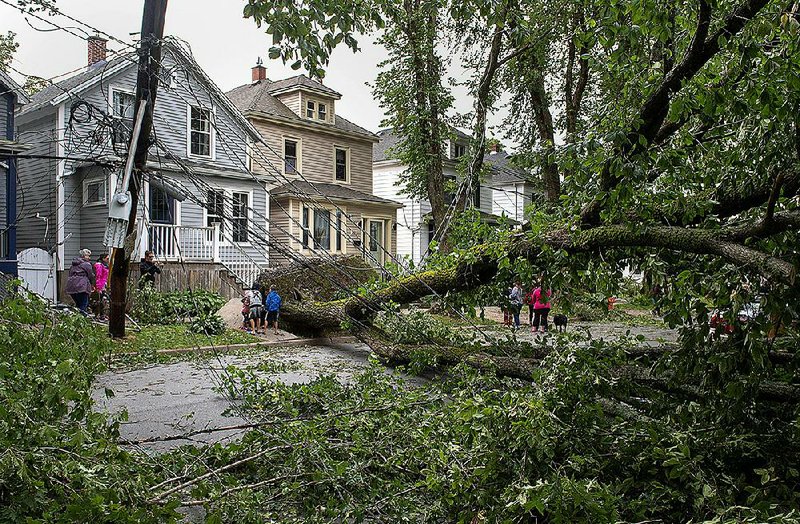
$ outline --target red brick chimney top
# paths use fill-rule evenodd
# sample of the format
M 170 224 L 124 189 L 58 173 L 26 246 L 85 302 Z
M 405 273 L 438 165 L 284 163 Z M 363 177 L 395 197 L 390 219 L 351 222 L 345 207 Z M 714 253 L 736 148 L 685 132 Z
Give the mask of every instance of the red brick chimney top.
M 252 82 L 254 83 L 259 81 L 266 80 L 266 69 L 263 65 L 262 59 L 259 57 L 256 64 L 252 69 Z
M 106 60 L 107 50 L 106 46 L 107 44 L 107 40 L 97 35 L 87 37 L 88 51 L 88 66 L 91 66 L 98 62 Z

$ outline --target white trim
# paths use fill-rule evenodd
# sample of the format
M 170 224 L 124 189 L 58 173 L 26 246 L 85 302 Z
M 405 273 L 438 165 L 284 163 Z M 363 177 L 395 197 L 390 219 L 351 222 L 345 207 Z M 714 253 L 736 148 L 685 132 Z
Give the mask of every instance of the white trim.
M 83 207 L 89 207 L 106 206 L 109 201 L 110 186 L 108 176 L 103 175 L 101 176 L 96 176 L 89 178 L 84 178 L 83 183 Z M 101 201 L 93 202 L 88 202 L 88 188 L 90 184 L 96 183 L 97 182 L 101 182 L 105 184 L 105 190 L 102 195 L 103 199 Z
M 361 214 L 362 224 L 362 241 L 363 253 L 365 257 L 368 252 L 371 253 L 367 244 L 371 237 L 369 223 L 371 221 L 380 221 L 383 225 L 382 229 L 383 241 L 378 250 L 379 258 L 378 262 L 382 266 L 386 264 L 387 255 L 391 252 L 390 248 L 391 240 L 391 217 L 383 216 L 376 216 Z
M 269 243 L 271 239 L 271 232 L 270 225 L 271 227 L 270 210 L 270 193 L 268 187 L 268 185 L 265 181 L 264 185 L 265 203 L 265 223 L 264 225 L 266 241 Z M 264 250 L 264 255 L 267 265 L 269 265 L 270 251 L 267 244 L 267 249 Z
M 136 96 L 135 89 L 120 87 L 116 84 L 111 84 L 108 89 L 107 96 L 108 112 L 109 116 L 113 119 L 123 120 L 125 118 L 115 115 L 115 109 L 113 96 L 115 92 L 133 96 L 134 100 L 134 108 L 136 101 Z M 114 152 L 113 131 L 109 133 L 108 142 L 109 145 Z M 134 119 L 132 115 L 130 119 L 132 123 Z M 123 144 L 126 146 L 129 144 Z
M 216 108 L 213 104 L 209 107 L 187 103 L 186 134 L 186 146 L 187 158 L 198 159 L 202 159 L 216 161 Z M 201 111 L 209 111 L 209 151 L 210 155 L 205 155 L 193 154 L 191 151 L 191 134 L 193 131 L 191 127 L 191 111 L 193 107 Z M 201 133 L 203 131 L 195 131 Z
M 333 183 L 337 184 L 350 185 L 351 183 L 351 162 L 352 154 L 350 146 L 340 146 L 333 143 L 333 175 L 332 179 Z M 346 176 L 345 180 L 339 180 L 336 176 L 336 171 L 337 167 L 336 160 L 336 154 L 337 150 L 343 150 L 346 154 L 346 167 L 345 165 L 346 172 Z
M 347 208 L 341 206 L 337 207 L 317 202 L 306 202 L 300 201 L 300 210 L 299 221 L 301 231 L 299 237 L 300 239 L 298 251 L 305 254 L 323 251 L 333 254 L 347 254 L 348 231 L 347 224 L 348 217 Z M 330 248 L 326 249 L 317 246 L 313 234 L 315 217 L 317 210 L 324 210 L 330 212 L 329 231 Z M 308 247 L 303 246 L 302 241 L 303 228 L 302 227 L 302 213 L 303 209 L 308 209 L 309 223 L 308 229 L 309 243 Z M 336 214 L 339 209 L 342 213 L 342 250 L 336 250 L 336 236 L 337 232 L 336 225 Z
M 65 246 L 65 197 L 64 182 L 65 160 L 58 160 L 56 164 L 56 184 L 57 192 L 56 199 L 57 217 L 56 240 L 57 246 L 56 250 L 58 259 L 58 270 L 63 270 L 65 266 L 64 262 Z M 65 103 L 58 106 L 57 115 L 56 130 L 58 139 L 56 143 L 56 155 L 60 157 L 65 157 L 66 111 Z
M 221 216 L 220 229 L 221 238 L 218 238 L 217 241 L 220 246 L 229 246 L 230 244 L 225 235 L 224 215 L 226 204 L 225 202 L 227 193 L 225 189 L 211 186 L 210 190 L 222 192 L 223 196 L 223 216 Z M 208 227 L 208 210 L 206 206 L 202 206 L 202 227 Z M 214 240 L 207 240 L 205 245 L 211 245 Z M 206 193 L 206 200 L 208 196 Z

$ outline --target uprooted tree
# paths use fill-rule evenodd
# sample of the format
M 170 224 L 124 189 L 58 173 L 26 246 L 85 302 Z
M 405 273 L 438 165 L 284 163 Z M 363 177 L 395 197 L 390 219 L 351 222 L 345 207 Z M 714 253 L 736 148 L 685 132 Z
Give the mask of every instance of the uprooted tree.
M 724 307 L 747 299 L 762 278 L 772 289 L 765 304 L 772 323 L 786 326 L 795 320 L 796 231 L 800 224 L 797 194 L 800 183 L 800 70 L 797 4 L 762 0 L 731 2 L 577 2 L 564 9 L 542 2 L 457 3 L 439 2 L 355 2 L 352 11 L 328 12 L 336 3 L 321 2 L 312 9 L 262 0 L 250 0 L 245 13 L 268 26 L 277 44 L 273 53 L 319 72 L 340 40 L 357 50 L 356 33 L 373 31 L 395 34 L 397 60 L 383 66 L 428 80 L 410 88 L 430 97 L 405 100 L 403 109 L 387 104 L 390 123 L 416 111 L 415 126 L 435 125 L 429 105 L 442 86 L 425 75 L 439 75 L 414 61 L 420 46 L 438 57 L 448 40 L 474 71 L 475 146 L 471 148 L 468 175 L 481 169 L 486 116 L 501 91 L 513 94 L 515 113 L 506 123 L 509 133 L 523 139 L 520 155 L 538 167 L 549 205 L 532 211 L 529 230 L 462 249 L 434 269 L 394 280 L 381 290 L 357 293 L 339 302 L 317 303 L 287 312 L 285 320 L 301 322 L 311 318 L 319 331 L 339 329 L 343 321 L 362 333 L 375 313 L 390 303 L 405 304 L 430 294 L 472 289 L 508 274 L 508 268 L 524 260 L 562 287 L 584 286 L 587 267 L 611 276 L 626 266 L 641 269 L 667 285 L 675 317 L 701 317 L 711 306 Z M 402 39 L 404 26 L 438 16 L 431 45 Z M 379 99 L 394 95 L 380 82 L 376 87 Z M 417 135 L 403 137 L 408 147 L 419 147 Z M 424 187 L 428 172 L 411 173 Z M 556 148 L 556 135 L 564 134 L 567 144 Z M 692 304 L 685 297 L 703 298 Z

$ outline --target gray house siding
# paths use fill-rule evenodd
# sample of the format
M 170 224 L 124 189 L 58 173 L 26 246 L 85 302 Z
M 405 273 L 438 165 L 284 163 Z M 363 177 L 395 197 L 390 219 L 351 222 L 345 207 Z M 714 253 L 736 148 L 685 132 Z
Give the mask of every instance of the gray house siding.
M 18 175 L 17 210 L 18 214 L 17 243 L 18 251 L 32 247 L 40 247 L 49 251 L 54 247 L 56 236 L 56 161 L 52 159 L 21 159 L 17 163 Z M 19 127 L 19 140 L 31 146 L 27 154 L 51 156 L 56 155 L 56 122 L 54 114 Z M 47 221 L 35 217 L 38 212 Z

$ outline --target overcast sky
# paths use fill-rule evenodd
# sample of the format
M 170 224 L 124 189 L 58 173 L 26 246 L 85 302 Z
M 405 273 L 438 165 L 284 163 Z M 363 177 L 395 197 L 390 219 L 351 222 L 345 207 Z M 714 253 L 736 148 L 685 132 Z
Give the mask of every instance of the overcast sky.
M 269 60 L 266 55 L 272 39 L 250 19 L 242 18 L 243 0 L 169 0 L 166 22 L 165 34 L 176 36 L 188 42 L 198 63 L 224 92 L 250 81 L 250 70 L 259 55 L 264 61 L 270 79 L 279 79 L 299 74 L 277 60 Z M 23 73 L 50 78 L 86 65 L 86 41 L 63 31 L 38 31 L 32 28 L 53 29 L 48 24 L 29 15 L 24 15 L 13 7 L 0 3 L 0 32 L 15 31 L 20 47 L 12 65 Z M 365 39 L 359 39 L 363 51 L 356 54 L 341 46 L 334 53 L 324 83 L 344 95 L 337 103 L 337 113 L 370 130 L 377 131 L 384 115 L 373 99 L 369 83 L 373 82 L 378 72 L 377 64 L 386 57 L 385 51 Z M 127 42 L 132 42 L 131 33 L 140 31 L 143 0 L 57 0 L 57 7 L 65 13 Z M 467 97 L 457 96 L 456 109 L 468 112 L 471 103 Z M 62 26 L 77 26 L 73 22 L 57 16 L 47 18 Z M 120 50 L 123 45 L 111 41 L 108 48 Z M 16 73 L 11 73 L 18 80 L 23 80 Z

